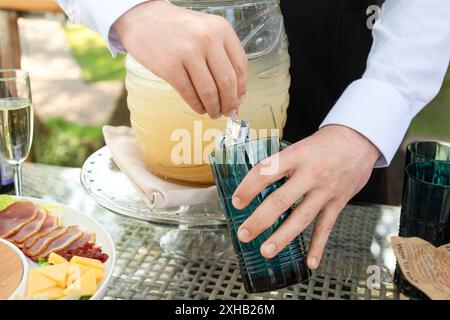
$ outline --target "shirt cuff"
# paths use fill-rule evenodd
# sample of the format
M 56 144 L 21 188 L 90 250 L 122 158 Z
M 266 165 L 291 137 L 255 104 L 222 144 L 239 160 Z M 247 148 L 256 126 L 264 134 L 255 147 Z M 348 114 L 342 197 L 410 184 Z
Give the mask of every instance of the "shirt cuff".
M 401 143 L 412 120 L 412 116 L 406 100 L 394 87 L 382 81 L 371 79 L 362 79 L 354 82 L 347 88 L 324 120 L 320 126 L 321 128 L 328 125 L 342 125 L 351 128 L 364 136 L 376 146 L 382 154 L 376 162 L 375 167 L 384 167 L 389 165 Z
M 113 25 L 117 19 L 118 19 L 125 13 L 132 8 L 142 3 L 149 1 L 150 0 L 129 0 L 125 1 L 115 1 L 113 5 L 109 5 L 107 10 L 103 12 L 94 13 L 98 27 L 98 31 L 103 38 L 107 44 L 112 55 L 115 57 L 118 52 L 122 53 L 126 52 L 119 38 L 118 34 Z

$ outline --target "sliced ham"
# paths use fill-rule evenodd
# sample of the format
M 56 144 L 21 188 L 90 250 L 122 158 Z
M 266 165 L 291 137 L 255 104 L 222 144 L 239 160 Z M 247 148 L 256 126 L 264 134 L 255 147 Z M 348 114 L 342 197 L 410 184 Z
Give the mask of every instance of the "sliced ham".
M 17 201 L 5 209 L 0 211 L 0 238 L 4 238 L 20 248 L 22 248 L 23 253 L 36 262 L 41 257 L 47 257 L 51 252 L 62 253 L 70 249 L 73 250 L 82 247 L 87 243 L 95 244 L 96 236 L 94 232 L 83 232 L 77 226 L 71 227 L 58 226 L 58 218 L 52 215 L 44 209 L 40 209 L 37 205 L 29 201 Z
M 27 224 L 22 227 L 18 232 L 6 239 L 9 241 L 15 244 L 20 244 L 24 242 L 32 236 L 38 233 L 39 231 L 42 227 L 43 226 L 48 214 L 45 210 L 43 210 L 39 209 L 36 218 Z
M 83 232 L 82 236 L 78 239 L 69 245 L 65 250 L 73 250 L 83 246 L 87 243 L 94 243 L 95 245 L 96 240 L 95 233 L 91 232 Z M 64 250 L 59 250 L 62 251 Z
M 46 257 L 52 252 L 64 251 L 67 247 L 77 240 L 82 237 L 83 233 L 78 227 L 70 227 L 66 233 L 52 240 L 52 241 L 47 247 L 44 251 L 33 257 L 31 259 L 36 260 L 41 257 Z
M 44 235 L 46 235 L 50 232 L 57 227 L 57 218 L 49 214 L 48 213 L 47 217 L 39 231 L 34 235 L 28 239 L 22 244 L 18 244 L 19 248 L 24 246 L 29 248 L 30 247 L 35 243 L 38 238 Z
M 0 238 L 7 238 L 13 235 L 17 232 L 24 226 L 35 219 L 37 215 L 38 211 L 38 207 L 33 203 L 29 201 L 17 201 L 9 206 L 5 209 L 0 212 Z
M 58 238 L 64 234 L 68 232 L 68 229 L 60 226 L 55 228 L 51 231 L 48 233 L 37 238 L 33 245 L 32 244 L 29 248 L 25 245 L 23 249 L 24 254 L 30 257 L 39 255 L 40 254 L 49 246 L 52 241 Z

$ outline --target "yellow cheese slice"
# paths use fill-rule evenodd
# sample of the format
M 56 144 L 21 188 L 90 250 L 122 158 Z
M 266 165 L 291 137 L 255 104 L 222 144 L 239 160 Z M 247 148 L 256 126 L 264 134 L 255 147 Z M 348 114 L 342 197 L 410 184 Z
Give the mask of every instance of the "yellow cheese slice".
M 97 284 L 101 282 L 104 278 L 104 271 L 102 270 L 96 269 L 94 268 L 90 270 L 94 271 L 93 272 L 96 278 L 96 280 Z
M 79 279 L 85 274 L 90 271 L 92 271 L 95 275 L 97 283 L 101 282 L 103 280 L 104 276 L 104 271 L 100 270 L 96 268 L 93 268 L 82 265 L 76 264 L 71 264 L 69 267 L 68 271 L 67 286 L 71 285 Z
M 41 291 L 37 292 L 33 294 L 33 297 L 38 298 L 45 298 L 50 300 L 54 300 L 62 298 L 64 295 L 64 289 L 59 287 L 55 287 L 57 286 Z
M 69 267 L 69 263 L 60 263 L 62 264 L 58 264 L 44 267 L 37 269 L 37 270 L 45 276 L 54 281 L 62 288 L 66 288 L 66 282 L 68 269 Z
M 43 291 L 51 288 L 56 286 L 57 284 L 56 282 L 43 275 L 38 269 L 31 269 L 29 273 L 29 275 L 27 287 L 27 296 L 31 296 L 37 292 Z
M 53 252 L 49 254 L 48 261 L 48 262 L 54 265 L 64 263 L 68 263 L 68 261 L 63 257 Z
M 80 292 L 82 296 L 90 296 L 94 295 L 97 289 L 96 277 L 93 271 L 89 271 L 78 280 L 74 283 L 72 284 L 64 290 L 64 294 L 68 294 L 74 290 L 78 290 Z
M 82 296 L 80 291 L 73 289 L 65 289 L 64 292 L 64 296 L 57 300 L 79 300 Z
M 69 287 L 81 279 L 81 276 L 91 269 L 87 267 L 79 265 L 71 264 L 68 269 L 68 273 L 66 282 L 66 286 Z M 86 271 L 83 270 L 85 269 Z
M 100 261 L 96 259 L 86 258 L 85 257 L 73 256 L 70 261 L 70 264 L 75 264 L 82 265 L 88 267 L 95 268 L 103 271 L 104 269 L 103 263 Z

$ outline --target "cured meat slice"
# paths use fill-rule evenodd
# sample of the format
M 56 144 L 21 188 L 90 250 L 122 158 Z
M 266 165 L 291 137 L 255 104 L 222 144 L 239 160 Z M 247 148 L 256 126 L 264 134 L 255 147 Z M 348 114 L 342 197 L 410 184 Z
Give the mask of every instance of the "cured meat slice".
M 66 249 L 67 250 L 74 250 L 85 245 L 87 243 L 95 243 L 96 242 L 95 233 L 91 232 L 83 232 L 82 236 L 78 239 L 69 245 Z
M 32 246 L 40 236 L 46 235 L 50 232 L 57 227 L 57 218 L 49 214 L 48 214 L 46 219 L 40 230 L 36 234 L 25 241 L 24 244 L 18 244 L 19 248 L 20 247 L 24 246 L 28 248 Z
M 29 201 L 17 201 L 6 208 L 0 212 L 0 238 L 7 238 L 11 236 L 20 230 L 24 226 L 30 222 L 35 219 L 38 211 L 38 207 L 33 203 Z
M 48 233 L 37 238 L 33 245 L 29 247 L 24 246 L 23 250 L 24 254 L 30 257 L 38 255 L 44 251 L 49 245 L 53 240 L 59 237 L 68 232 L 68 229 L 64 227 L 60 226 L 55 228 L 51 231 Z
M 36 218 L 27 224 L 22 227 L 18 232 L 6 239 L 9 241 L 15 244 L 19 244 L 24 242 L 29 238 L 34 235 L 37 234 L 42 227 L 48 215 L 46 211 L 39 209 Z
M 78 227 L 70 227 L 66 233 L 52 240 L 52 241 L 47 247 L 44 251 L 33 257 L 31 259 L 36 260 L 40 257 L 46 257 L 52 252 L 56 252 L 64 250 L 72 243 L 82 237 L 83 233 L 83 232 L 78 229 Z

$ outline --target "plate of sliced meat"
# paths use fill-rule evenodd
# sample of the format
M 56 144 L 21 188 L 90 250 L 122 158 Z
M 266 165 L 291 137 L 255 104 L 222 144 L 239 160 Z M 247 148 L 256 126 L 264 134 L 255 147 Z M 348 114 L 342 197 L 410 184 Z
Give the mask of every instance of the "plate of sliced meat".
M 49 203 L 40 199 L 11 197 L 7 195 L 0 195 L 0 238 L 8 241 L 22 251 L 27 258 L 29 265 L 29 274 L 22 275 L 27 279 L 27 287 L 16 296 L 11 298 L 63 300 L 72 299 L 103 299 L 107 286 L 110 280 L 115 262 L 115 249 L 113 241 L 105 228 L 94 219 L 78 211 L 64 205 L 55 203 Z

